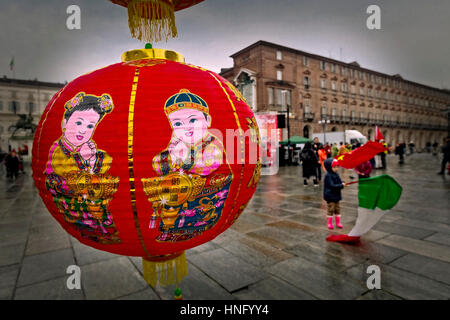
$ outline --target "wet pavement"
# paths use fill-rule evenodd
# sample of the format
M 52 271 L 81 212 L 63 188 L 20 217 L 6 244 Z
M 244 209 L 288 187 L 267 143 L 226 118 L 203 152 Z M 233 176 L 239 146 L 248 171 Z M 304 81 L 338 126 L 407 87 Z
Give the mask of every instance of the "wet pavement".
M 382 218 L 372 231 L 362 237 L 358 246 L 326 242 L 325 238 L 330 234 L 326 226 L 325 204 L 322 200 L 322 187 L 302 186 L 301 167 L 282 167 L 277 176 L 263 176 L 253 199 L 237 222 L 229 229 L 210 242 L 187 251 L 189 275 L 181 282 L 184 299 L 450 299 L 450 177 L 438 176 L 439 160 L 430 154 L 415 154 L 406 158 L 406 163 L 401 166 L 393 156 L 388 156 L 388 170 L 377 170 L 375 174 L 388 173 L 403 186 L 403 195 L 397 206 Z M 140 258 L 119 256 L 87 247 L 68 235 L 49 214 L 38 196 L 29 172 L 14 183 L 0 177 L 0 299 L 173 299 L 173 286 L 153 289 L 143 281 Z M 354 224 L 357 213 L 357 186 L 345 188 L 341 205 L 344 229 L 333 233 L 347 233 Z M 68 290 L 66 283 L 68 276 L 66 267 L 75 264 L 80 266 L 82 289 Z M 369 290 L 366 283 L 369 275 L 366 268 L 371 265 L 377 265 L 381 271 L 381 289 Z M 344 181 L 350 181 L 351 170 L 341 173 Z

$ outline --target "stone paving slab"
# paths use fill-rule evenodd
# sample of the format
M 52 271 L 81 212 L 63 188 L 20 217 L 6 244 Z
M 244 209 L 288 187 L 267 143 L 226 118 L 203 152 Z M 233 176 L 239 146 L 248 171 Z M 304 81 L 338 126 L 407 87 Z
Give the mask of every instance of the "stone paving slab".
M 234 300 L 235 298 L 230 292 L 214 279 L 210 277 L 210 274 L 206 274 L 201 270 L 191 263 L 188 262 L 188 275 L 179 283 L 182 290 L 183 300 L 208 300 L 212 299 L 221 300 Z M 157 287 L 156 290 L 157 294 L 164 300 L 172 300 L 174 296 L 175 285 L 164 287 Z
M 448 299 L 450 296 L 450 286 L 441 283 L 418 275 L 410 272 L 399 269 L 386 265 L 378 264 L 381 270 L 381 289 L 395 296 L 401 297 L 405 299 Z M 342 273 L 345 274 L 363 282 L 366 282 L 369 275 L 367 273 L 367 268 L 369 264 L 363 264 L 354 266 Z
M 381 221 L 372 229 L 398 235 L 405 236 L 415 239 L 423 239 L 435 233 L 434 231 L 413 227 L 403 225 L 392 222 Z
M 444 245 L 450 247 L 450 234 L 438 233 L 436 233 L 428 237 L 424 238 L 424 240 Z
M 189 258 L 189 261 L 216 281 L 228 291 L 231 292 L 238 290 L 256 282 L 268 276 L 263 270 L 259 269 L 239 258 L 233 255 L 229 252 L 223 249 L 216 249 L 194 255 Z
M 251 264 L 261 268 L 274 264 L 292 257 L 292 255 L 284 251 L 273 247 L 262 242 L 257 241 L 250 237 L 245 236 L 238 240 L 234 240 L 223 245 L 224 249 L 230 252 L 234 255 Z
M 302 240 L 300 237 L 281 231 L 277 227 L 267 226 L 258 230 L 245 234 L 249 237 L 261 242 L 266 243 L 278 249 L 283 249 L 290 246 L 294 245 Z
M 75 264 L 72 249 L 64 249 L 25 257 L 23 261 L 18 281 L 17 286 L 23 286 L 48 280 L 66 275 L 67 267 Z
M 118 300 L 161 300 L 152 288 L 146 288 L 146 289 L 127 295 L 118 298 Z
M 450 250 L 448 250 L 448 247 L 430 242 L 422 241 L 406 237 L 395 235 L 391 235 L 376 242 L 383 244 L 410 252 L 447 262 L 450 262 Z
M 19 264 L 4 267 L 0 267 L 0 300 L 8 300 L 12 298 L 14 290 L 16 285 L 17 277 L 19 273 Z
M 265 270 L 273 275 L 281 278 L 291 284 L 313 296 L 320 299 L 355 299 L 363 294 L 367 289 L 363 284 L 344 274 L 338 274 L 337 270 L 317 264 L 300 257 L 296 257 L 281 262 L 265 269 Z
M 19 300 L 83 300 L 84 298 L 83 291 L 76 289 L 71 290 L 67 288 L 67 277 L 61 277 L 55 279 L 17 288 L 15 294 L 14 299 Z
M 105 260 L 120 257 L 120 255 L 115 254 L 104 251 L 98 250 L 94 248 L 85 245 L 80 242 L 73 237 L 71 240 L 74 253 L 77 264 L 80 266 Z
M 39 227 L 35 227 L 30 229 L 25 255 L 32 255 L 52 251 L 71 247 L 70 246 L 69 235 L 58 225 L 42 225 Z
M 291 285 L 287 282 L 276 277 L 272 276 L 268 278 L 251 285 L 247 288 L 239 291 L 233 294 L 233 295 L 239 299 L 252 300 L 316 300 L 313 296 Z
M 395 267 L 401 269 L 430 278 L 437 281 L 450 285 L 450 263 L 444 262 L 419 255 L 413 254 L 407 254 L 394 261 L 390 265 Z
M 21 261 L 24 251 L 25 247 L 25 243 L 16 243 L 16 240 L 12 242 L 8 239 L 8 245 L 1 246 L 0 249 L 0 267 L 19 263 Z M 23 239 L 21 238 L 20 237 L 19 241 Z
M 389 293 L 381 289 L 375 289 L 369 291 L 365 294 L 358 298 L 356 299 L 359 300 L 400 300 L 402 299 Z
M 111 259 L 81 266 L 82 280 L 82 285 L 87 299 L 113 299 L 128 295 L 142 290 L 148 287 L 148 286 L 140 273 L 135 268 L 131 262 L 125 257 L 118 257 L 120 258 Z

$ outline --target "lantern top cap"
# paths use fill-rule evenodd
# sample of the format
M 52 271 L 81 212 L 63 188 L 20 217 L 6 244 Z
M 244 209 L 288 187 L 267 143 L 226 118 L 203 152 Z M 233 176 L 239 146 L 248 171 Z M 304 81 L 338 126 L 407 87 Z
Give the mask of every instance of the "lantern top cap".
M 148 48 L 147 44 L 145 49 L 137 49 L 124 52 L 121 56 L 121 61 L 124 62 L 139 60 L 144 59 L 161 59 L 184 63 L 185 59 L 183 55 L 175 51 L 171 50 L 155 48 Z

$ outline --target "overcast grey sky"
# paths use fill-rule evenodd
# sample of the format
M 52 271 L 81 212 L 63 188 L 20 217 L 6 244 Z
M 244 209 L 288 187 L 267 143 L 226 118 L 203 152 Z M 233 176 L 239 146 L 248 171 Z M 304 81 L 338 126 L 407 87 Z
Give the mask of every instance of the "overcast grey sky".
M 450 88 L 450 18 L 450 0 L 384 0 L 206 0 L 195 6 L 175 14 L 179 37 L 166 42 L 155 43 L 154 47 L 169 48 L 182 53 L 188 62 L 219 72 L 220 68 L 233 66 L 230 55 L 260 39 L 348 62 L 356 60 L 364 67 L 389 74 L 399 73 L 406 79 L 433 86 Z M 120 61 L 121 52 L 141 47 L 145 44 L 131 38 L 128 27 L 126 9 L 103 0 L 0 0 L 0 74 L 10 77 L 9 62 L 14 55 L 15 61 L 16 78 L 29 79 L 37 78 L 44 81 L 68 81 L 89 71 Z M 81 7 L 81 30 L 66 30 L 66 7 L 75 3 Z M 381 30 L 367 30 L 366 25 L 366 9 L 372 3 L 381 7 Z

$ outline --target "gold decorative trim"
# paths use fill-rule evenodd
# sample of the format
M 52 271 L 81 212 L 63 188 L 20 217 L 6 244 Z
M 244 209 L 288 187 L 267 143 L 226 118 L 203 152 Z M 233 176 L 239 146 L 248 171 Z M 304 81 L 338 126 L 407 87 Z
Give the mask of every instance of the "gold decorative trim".
M 171 50 L 162 49 L 156 48 L 150 49 L 137 49 L 124 52 L 121 56 L 121 61 L 124 62 L 139 60 L 146 59 L 160 59 L 167 60 L 184 63 L 185 59 L 183 55 L 175 51 Z
M 136 205 L 135 188 L 134 168 L 133 147 L 133 139 L 134 117 L 134 113 L 135 101 L 140 69 L 136 67 L 132 85 L 129 107 L 128 120 L 128 169 L 129 173 L 130 193 L 131 203 L 133 215 L 134 220 L 139 240 L 144 251 L 147 256 L 151 258 L 151 256 L 146 248 L 145 243 L 143 239 L 138 218 Z

